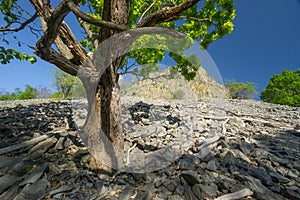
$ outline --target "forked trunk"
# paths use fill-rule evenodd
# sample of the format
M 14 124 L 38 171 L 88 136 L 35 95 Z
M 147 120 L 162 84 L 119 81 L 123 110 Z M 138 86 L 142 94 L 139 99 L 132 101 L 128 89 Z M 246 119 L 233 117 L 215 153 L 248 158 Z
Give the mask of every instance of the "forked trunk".
M 87 136 L 87 141 L 89 149 L 92 155 L 96 159 L 98 167 L 109 171 L 113 168 L 118 168 L 122 166 L 121 153 L 123 152 L 124 140 L 124 136 L 121 124 L 121 111 L 120 90 L 118 84 L 118 80 L 117 71 L 122 62 L 123 56 L 114 60 L 113 59 L 112 50 L 108 49 L 102 49 L 103 58 L 108 60 L 99 62 L 110 65 L 106 66 L 100 66 L 101 69 L 105 69 L 101 76 L 96 88 L 92 92 L 94 96 L 90 97 L 89 104 L 90 109 L 88 119 L 85 125 L 84 130 Z M 129 0 L 105 0 L 104 3 L 103 19 L 109 21 L 119 24 L 127 25 L 129 12 L 130 2 Z M 106 28 L 102 27 L 99 37 L 99 41 L 102 42 L 119 32 Z M 89 85 L 85 85 L 86 89 L 88 89 Z

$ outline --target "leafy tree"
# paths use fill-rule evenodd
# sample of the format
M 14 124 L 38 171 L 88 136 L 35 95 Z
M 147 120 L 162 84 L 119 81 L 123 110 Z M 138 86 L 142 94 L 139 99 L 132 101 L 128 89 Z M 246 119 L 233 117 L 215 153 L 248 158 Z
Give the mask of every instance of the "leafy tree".
M 50 97 L 51 99 L 55 99 L 58 100 L 63 99 L 63 95 L 61 91 L 56 91 L 58 92 L 54 92 Z
M 24 92 L 20 92 L 19 95 L 18 93 L 16 98 L 20 100 L 32 99 L 36 98 L 37 94 L 37 89 L 33 87 L 28 84 L 25 85 L 25 90 Z
M 52 96 L 52 98 L 59 99 L 64 99 L 68 98 L 73 99 L 77 99 L 85 97 L 85 90 L 83 85 L 81 81 L 76 77 L 66 73 L 58 69 L 55 69 L 53 72 L 53 85 L 57 88 L 58 92 L 54 93 Z
M 182 38 L 184 33 L 188 41 L 187 45 L 181 46 L 179 41 L 172 43 L 173 47 L 180 46 L 182 52 L 196 40 L 206 49 L 214 41 L 222 38 L 233 31 L 233 25 L 232 21 L 235 17 L 235 9 L 233 5 L 233 0 L 207 0 L 203 1 L 197 0 L 114 0 L 63 0 L 57 7 L 53 8 L 52 1 L 29 0 L 33 7 L 38 12 L 30 15 L 19 5 L 17 0 L 2 0 L 1 11 L 4 17 L 2 24 L 6 24 L 1 29 L 1 33 L 8 33 L 28 27 L 33 29 L 33 22 L 37 23 L 35 19 L 40 18 L 44 35 L 38 39 L 35 48 L 35 54 L 44 60 L 53 64 L 64 72 L 74 76 L 78 75 L 83 83 L 88 95 L 89 108 L 88 123 L 84 125 L 84 130 L 89 130 L 82 134 L 83 140 L 89 145 L 89 149 L 96 158 L 102 160 L 108 157 L 107 164 L 116 166 L 120 164 L 119 160 L 113 159 L 110 153 L 116 148 L 123 149 L 124 136 L 120 122 L 121 111 L 120 94 L 118 83 L 119 70 L 128 71 L 126 56 L 141 66 L 140 71 L 144 75 L 157 69 L 156 63 L 160 61 L 167 55 L 178 63 L 177 70 L 189 80 L 195 76 L 195 72 L 199 67 L 185 61 L 186 57 L 181 52 L 166 53 L 166 50 L 172 48 L 167 46 L 168 37 Z M 80 43 L 64 20 L 64 18 L 70 13 L 74 13 L 86 36 Z M 121 54 L 129 43 L 137 47 L 151 45 L 158 42 L 158 46 L 152 48 L 134 49 L 128 53 Z M 101 48 L 102 42 L 112 38 L 115 43 L 106 48 Z M 99 55 L 114 62 L 103 63 Z M 93 58 L 93 54 L 87 52 L 87 48 L 99 56 Z M 148 35 L 152 33 L 166 35 L 164 38 L 158 35 Z M 125 32 L 127 34 L 119 34 L 116 39 L 116 34 Z M 146 63 L 152 63 L 148 69 Z M 99 136 L 98 129 L 103 131 Z M 109 143 L 114 149 L 110 150 Z M 97 87 L 92 88 L 95 82 Z M 82 10 L 88 10 L 87 14 Z M 103 73 L 100 72 L 103 68 Z
M 298 69 L 298 70 L 294 72 L 289 70 L 285 70 L 280 74 L 274 75 L 270 80 L 267 86 L 267 88 L 262 91 L 261 95 L 261 99 L 266 102 L 285 105 L 296 106 L 300 107 L 300 69 Z
M 62 96 L 60 97 L 63 99 L 65 99 L 71 96 L 71 93 L 70 95 L 73 86 L 75 83 L 76 77 L 66 73 L 58 69 L 55 69 L 53 73 L 53 78 L 54 76 L 53 83 L 53 84 L 58 90 Z
M 32 64 L 36 62 L 36 58 L 33 54 L 29 55 L 28 54 L 24 52 L 20 52 L 16 49 L 7 49 L 4 47 L 0 45 L 0 63 L 3 64 L 7 64 L 11 62 L 9 61 L 15 58 L 21 61 L 27 60 L 31 62 Z M 7 40 L 3 39 L 2 38 L 2 42 L 7 43 L 5 44 L 9 45 L 9 42 Z
M 225 87 L 226 87 L 230 98 L 237 99 L 252 99 L 257 92 L 255 88 L 257 87 L 255 83 L 251 83 L 247 82 L 248 83 L 241 82 L 237 82 L 234 80 L 230 80 L 225 83 Z

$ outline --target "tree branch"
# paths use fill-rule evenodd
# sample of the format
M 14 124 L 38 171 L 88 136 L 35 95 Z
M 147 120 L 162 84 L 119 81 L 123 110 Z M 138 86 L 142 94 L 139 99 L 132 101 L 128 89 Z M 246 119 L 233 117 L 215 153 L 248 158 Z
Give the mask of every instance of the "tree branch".
M 186 1 L 179 5 L 174 7 L 166 7 L 153 13 L 141 21 L 139 22 L 138 27 L 149 27 L 154 26 L 161 23 L 166 22 L 172 21 L 177 19 L 181 17 L 180 16 L 184 11 L 197 4 L 200 0 L 186 0 Z
M 153 7 L 156 2 L 156 0 L 144 11 L 144 12 L 141 16 L 137 24 L 141 23 L 140 22 L 143 18 L 146 13 Z
M 71 75 L 76 76 L 78 71 L 79 71 L 79 66 L 73 63 L 57 52 L 52 48 L 50 47 L 46 48 L 41 48 L 36 51 L 36 54 L 41 58 L 46 61 L 55 65 L 60 69 L 65 72 Z
M 67 4 L 69 0 L 65 0 L 60 3 L 53 12 L 51 16 L 50 16 L 48 20 L 46 20 L 48 29 L 47 30 L 45 35 L 41 38 L 41 42 L 44 46 L 48 47 L 51 46 L 57 36 L 58 36 L 60 28 L 66 15 L 71 11 L 67 5 Z
M 198 18 L 185 16 L 181 16 L 178 18 L 184 18 L 191 19 L 201 22 L 206 21 L 210 21 L 210 19 L 208 18 L 202 18 L 204 19 Z
M 38 17 L 37 12 L 33 15 L 33 16 L 24 22 L 22 23 L 21 24 L 18 28 L 8 28 L 11 24 L 6 25 L 8 26 L 2 27 L 0 28 L 0 32 L 7 32 L 5 31 L 17 32 L 23 29 L 29 24 L 32 22 Z
M 78 42 L 70 29 L 64 21 L 65 16 L 71 11 L 67 5 L 70 0 L 64 0 L 57 6 L 55 10 L 51 9 L 44 9 L 43 7 L 51 8 L 48 0 L 43 0 L 43 2 L 40 0 L 31 0 L 31 2 L 34 6 L 38 13 L 42 21 L 43 27 L 45 33 L 37 43 L 36 54 L 43 59 L 55 65 L 62 70 L 72 75 L 77 75 L 79 67 L 83 63 L 87 56 L 85 51 Z M 61 55 L 51 47 L 54 42 L 61 53 Z M 47 18 L 48 14 L 51 15 Z M 78 0 L 75 1 L 78 3 Z M 45 12 L 50 12 L 48 13 L 44 13 Z
M 82 12 L 81 11 L 73 2 L 68 2 L 68 6 L 71 11 L 78 17 L 85 21 L 86 22 L 90 23 L 97 26 L 102 26 L 114 29 L 123 31 L 128 30 L 129 30 L 129 28 L 128 26 L 116 24 L 112 22 L 110 22 L 103 20 L 97 19 L 89 16 Z

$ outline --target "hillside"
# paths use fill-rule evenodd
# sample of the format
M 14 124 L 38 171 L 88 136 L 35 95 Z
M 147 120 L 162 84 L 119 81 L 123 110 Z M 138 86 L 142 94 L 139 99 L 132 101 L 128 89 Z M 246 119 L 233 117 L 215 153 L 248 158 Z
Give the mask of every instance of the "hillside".
M 36 100 L 12 102 L 8 102 L 0 107 L 0 200 L 23 199 L 117 199 L 121 200 L 134 199 L 160 200 L 203 199 L 299 199 L 300 193 L 300 108 L 270 104 L 249 100 L 242 101 L 238 100 L 207 99 L 203 100 L 190 99 L 178 100 L 151 99 L 123 96 L 122 101 L 122 123 L 126 137 L 124 158 L 127 164 L 116 173 L 111 175 L 95 170 L 90 154 L 82 144 L 74 123 L 85 119 L 86 106 L 83 101 L 44 102 L 39 104 Z
M 197 72 L 195 79 L 190 81 L 185 80 L 183 76 L 178 73 L 174 75 L 170 79 L 170 73 L 169 69 L 159 72 L 151 73 L 148 78 L 145 78 L 144 80 L 131 84 L 130 87 L 124 88 L 123 86 L 122 95 L 141 97 L 156 99 L 191 99 L 214 98 L 226 98 L 226 94 L 224 86 L 219 84 L 212 78 L 208 76 L 204 68 L 200 68 Z

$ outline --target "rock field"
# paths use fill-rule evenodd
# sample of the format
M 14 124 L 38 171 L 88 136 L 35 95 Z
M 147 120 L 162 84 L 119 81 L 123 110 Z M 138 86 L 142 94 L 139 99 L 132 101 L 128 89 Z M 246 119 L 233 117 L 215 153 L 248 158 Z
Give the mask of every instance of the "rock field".
M 114 199 L 125 200 L 129 199 L 148 200 L 215 199 L 219 200 L 236 199 L 300 199 L 300 108 L 263 103 L 252 100 L 229 100 L 211 99 L 195 100 L 191 99 L 179 100 L 153 100 L 129 97 L 122 97 L 122 122 L 125 135 L 125 151 L 128 155 L 125 159 L 129 164 L 128 170 L 117 171 L 112 174 L 105 173 L 94 168 L 92 159 L 76 131 L 84 122 L 86 114 L 86 104 L 82 101 L 57 101 L 37 100 L 0 103 L 0 200 L 73 199 L 87 200 L 106 199 Z M 144 165 L 139 161 L 140 157 L 134 155 L 153 155 L 149 162 Z

